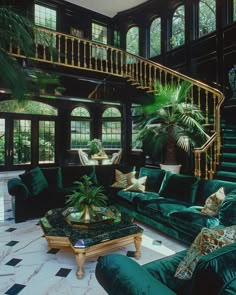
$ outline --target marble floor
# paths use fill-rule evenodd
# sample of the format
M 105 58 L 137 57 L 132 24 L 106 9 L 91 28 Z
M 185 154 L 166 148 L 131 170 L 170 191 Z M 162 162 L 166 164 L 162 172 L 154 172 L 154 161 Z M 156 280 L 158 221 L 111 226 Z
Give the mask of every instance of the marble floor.
M 105 295 L 106 293 L 98 283 L 95 276 L 95 269 L 97 257 L 88 260 L 85 264 L 85 276 L 82 280 L 77 280 L 76 273 L 77 268 L 74 256 L 70 250 L 66 248 L 60 249 L 50 249 L 43 235 L 37 219 L 15 224 L 12 213 L 11 204 L 11 199 L 7 192 L 7 180 L 14 175 L 5 175 L 0 173 L 0 294 L 17 295 L 15 294 L 26 295 L 88 295 Z M 141 259 L 136 261 L 141 265 L 185 249 L 185 245 L 178 242 L 147 226 L 137 222 L 140 226 L 144 228 L 144 234 L 141 248 L 142 254 Z M 134 245 L 127 245 L 129 246 L 119 248 L 115 253 L 119 253 L 126 255 L 128 251 L 134 251 Z M 153 240 L 161 240 L 161 245 L 153 245 Z

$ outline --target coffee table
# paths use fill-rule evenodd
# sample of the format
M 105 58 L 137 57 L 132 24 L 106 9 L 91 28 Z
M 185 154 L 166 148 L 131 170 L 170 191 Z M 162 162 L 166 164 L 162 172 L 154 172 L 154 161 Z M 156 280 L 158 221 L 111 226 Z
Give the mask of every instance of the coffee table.
M 106 208 L 101 208 L 105 216 L 104 220 L 90 224 L 81 224 L 81 222 L 76 222 L 75 218 L 71 217 L 71 208 L 66 209 L 62 208 L 55 209 L 48 211 L 44 217 L 40 219 L 39 223 L 44 233 L 49 246 L 53 248 L 68 247 L 73 251 L 78 268 L 76 274 L 79 279 L 84 278 L 84 266 L 86 259 L 107 253 L 129 244 L 134 243 L 135 248 L 134 257 L 138 260 L 141 256 L 141 251 L 140 251 L 142 239 L 143 229 L 136 224 L 132 222 L 132 218 L 128 215 L 115 207 L 111 206 Z M 109 215 L 110 219 L 106 217 Z M 111 214 L 112 211 L 115 214 Z

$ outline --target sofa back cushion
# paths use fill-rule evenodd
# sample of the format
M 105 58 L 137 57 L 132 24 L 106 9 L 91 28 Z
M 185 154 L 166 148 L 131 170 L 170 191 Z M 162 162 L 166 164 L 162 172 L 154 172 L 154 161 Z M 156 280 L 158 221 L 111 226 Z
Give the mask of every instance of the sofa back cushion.
M 236 225 L 236 189 L 229 193 L 219 207 L 219 212 L 218 216 L 219 216 L 220 223 L 226 226 Z
M 207 180 L 201 179 L 199 182 L 196 194 L 195 204 L 198 205 L 204 205 L 207 198 L 211 195 L 217 191 L 222 187 L 224 188 L 224 191 L 225 195 L 226 195 L 233 190 L 236 189 L 236 183 L 232 182 L 214 179 L 215 180 Z
M 50 167 L 46 168 L 41 168 L 41 170 L 43 173 L 48 183 L 48 189 L 51 190 L 55 190 L 62 189 L 63 187 L 62 181 L 62 177 L 61 168 L 59 167 Z
M 164 170 L 157 168 L 141 167 L 140 170 L 139 174 L 139 178 L 141 178 L 145 176 L 147 176 L 146 185 L 145 183 L 146 189 L 146 191 L 154 192 L 158 192 L 161 186 L 163 180 L 166 173 Z
M 61 167 L 62 179 L 63 184 L 63 188 L 73 187 L 75 181 L 81 181 L 81 177 L 85 175 L 89 176 L 94 183 L 97 184 L 97 179 L 96 175 L 95 168 L 93 165 L 89 166 L 81 166 L 78 165 L 74 166 L 65 166 Z
M 193 203 L 195 196 L 196 187 L 198 182 L 199 181 L 197 177 L 188 175 L 179 174 L 175 174 L 171 172 L 166 172 L 164 179 L 160 188 L 159 195 L 162 197 L 175 199 L 187 202 Z
M 29 191 L 32 196 L 36 196 L 42 192 L 43 190 L 48 188 L 48 183 L 44 175 L 39 167 L 37 167 L 20 175 L 19 176 L 24 184 L 25 184 Z

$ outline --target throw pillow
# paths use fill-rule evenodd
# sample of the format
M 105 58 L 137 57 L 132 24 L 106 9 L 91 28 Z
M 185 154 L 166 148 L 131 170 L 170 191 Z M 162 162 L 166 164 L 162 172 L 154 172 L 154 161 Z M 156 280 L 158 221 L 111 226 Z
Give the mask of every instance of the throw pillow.
M 145 191 L 145 185 L 147 178 L 147 176 L 145 176 L 143 177 L 138 179 L 134 178 L 131 179 L 131 183 L 132 183 L 131 185 L 124 189 L 122 190 L 125 191 L 131 191 L 140 192 L 144 193 Z
M 111 185 L 113 186 L 111 187 L 120 188 L 125 188 L 132 184 L 131 182 L 131 178 L 133 178 L 136 172 L 134 171 L 127 173 L 123 173 L 120 171 L 116 169 L 115 172 L 115 183 Z
M 222 203 L 225 198 L 224 188 L 222 186 L 218 191 L 211 195 L 206 199 L 205 204 L 201 211 L 201 214 L 212 216 L 218 216 L 219 207 L 221 203 Z
M 231 243 L 235 242 L 236 238 L 236 226 L 232 226 L 230 227 L 210 229 L 208 228 L 203 228 L 194 241 L 190 247 L 185 257 L 180 263 L 177 268 L 175 275 L 177 278 L 185 280 L 191 279 L 193 273 L 197 264 L 201 257 L 221 247 Z
M 38 195 L 40 193 L 45 189 L 48 188 L 48 183 L 44 175 L 39 167 L 37 167 L 21 175 L 20 176 L 20 177 L 22 181 L 27 187 L 30 193 L 34 196 Z

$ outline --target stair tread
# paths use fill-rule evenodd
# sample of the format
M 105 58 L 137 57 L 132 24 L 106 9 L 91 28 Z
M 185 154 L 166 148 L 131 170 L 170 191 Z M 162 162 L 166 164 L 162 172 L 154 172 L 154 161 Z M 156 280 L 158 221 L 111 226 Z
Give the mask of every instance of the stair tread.
M 221 161 L 221 165 L 220 163 L 221 167 L 223 166 L 234 167 L 236 168 L 236 163 L 229 162 L 223 161 L 222 163 Z
M 220 171 L 222 170 L 218 171 L 217 170 L 215 177 L 216 178 L 222 176 L 225 178 L 229 178 L 232 179 L 232 178 L 236 180 L 236 172 Z

